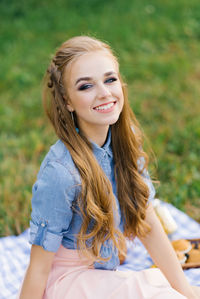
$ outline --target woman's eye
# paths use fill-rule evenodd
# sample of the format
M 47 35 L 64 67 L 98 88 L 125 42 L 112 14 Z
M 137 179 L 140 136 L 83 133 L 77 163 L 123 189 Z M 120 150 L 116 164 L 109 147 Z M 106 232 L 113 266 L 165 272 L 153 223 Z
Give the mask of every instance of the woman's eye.
M 89 84 L 83 84 L 85 85 L 81 85 L 78 89 L 79 90 L 84 90 L 89 88 L 93 85 Z
M 116 79 L 118 78 L 113 77 L 108 79 L 104 82 L 107 83 L 111 83 L 118 80 Z

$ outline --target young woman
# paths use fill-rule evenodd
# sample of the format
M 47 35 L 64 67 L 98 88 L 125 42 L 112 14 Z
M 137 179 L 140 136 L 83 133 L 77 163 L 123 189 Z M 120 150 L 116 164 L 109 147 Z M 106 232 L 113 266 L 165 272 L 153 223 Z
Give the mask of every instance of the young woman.
M 108 45 L 94 38 L 83 36 L 77 36 L 63 43 L 54 56 L 46 73 L 43 96 L 45 109 L 59 139 L 50 149 L 41 166 L 37 180 L 33 187 L 32 208 L 30 227 L 30 242 L 32 246 L 29 264 L 21 290 L 20 299 L 42 298 L 49 299 L 74 299 L 93 298 L 97 299 L 162 298 L 198 298 L 193 289 L 188 283 L 167 237 L 154 213 L 151 202 L 154 196 L 153 186 L 146 170 L 148 159 L 142 148 L 142 138 L 137 121 L 129 106 L 125 84 L 120 76 L 118 62 Z M 119 263 L 119 254 L 125 255 L 125 237 L 132 238 L 138 236 L 160 269 L 151 269 L 138 272 L 131 271 L 127 272 L 115 271 Z

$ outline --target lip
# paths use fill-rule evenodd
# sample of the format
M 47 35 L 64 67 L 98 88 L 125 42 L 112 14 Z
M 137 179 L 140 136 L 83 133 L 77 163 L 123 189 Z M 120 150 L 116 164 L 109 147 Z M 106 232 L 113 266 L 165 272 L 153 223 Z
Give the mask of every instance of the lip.
M 114 103 L 115 105 L 116 101 L 109 101 L 111 102 L 107 102 L 100 105 L 94 107 L 93 109 L 97 109 L 95 108 L 103 106 L 110 104 L 110 103 Z
M 95 111 L 95 112 L 103 114 L 109 113 L 113 111 L 114 111 L 117 101 L 111 101 L 111 102 L 96 106 L 97 107 L 93 108 Z M 103 110 L 104 109 L 100 110 L 94 108 L 102 106 L 109 104 L 112 103 L 113 103 L 112 108 L 111 106 L 110 108 Z

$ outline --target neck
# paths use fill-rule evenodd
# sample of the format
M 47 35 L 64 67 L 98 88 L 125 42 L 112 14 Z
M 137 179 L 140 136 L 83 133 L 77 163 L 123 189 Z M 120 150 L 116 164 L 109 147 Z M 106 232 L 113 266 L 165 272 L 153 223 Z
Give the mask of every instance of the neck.
M 108 126 L 100 126 L 90 129 L 85 130 L 82 128 L 83 131 L 88 140 L 89 140 L 95 143 L 101 147 L 103 146 L 106 140 L 109 128 L 109 124 Z

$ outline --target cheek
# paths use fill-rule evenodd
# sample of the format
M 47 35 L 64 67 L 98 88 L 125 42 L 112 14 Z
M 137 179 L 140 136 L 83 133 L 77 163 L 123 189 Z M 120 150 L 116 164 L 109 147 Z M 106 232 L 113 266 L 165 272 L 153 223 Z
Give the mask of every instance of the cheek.
M 121 85 L 120 85 L 116 87 L 115 92 L 118 97 L 119 98 L 123 101 L 124 101 L 124 97 L 123 92 Z
M 122 88 L 120 87 L 118 91 L 119 92 L 118 95 L 119 93 L 118 97 L 120 98 L 120 103 L 121 109 L 123 109 L 124 103 L 124 96 Z
M 86 109 L 90 107 L 93 102 L 91 95 L 88 93 L 89 94 L 85 94 L 80 96 L 80 95 L 76 97 L 76 101 L 75 105 L 77 109 Z

